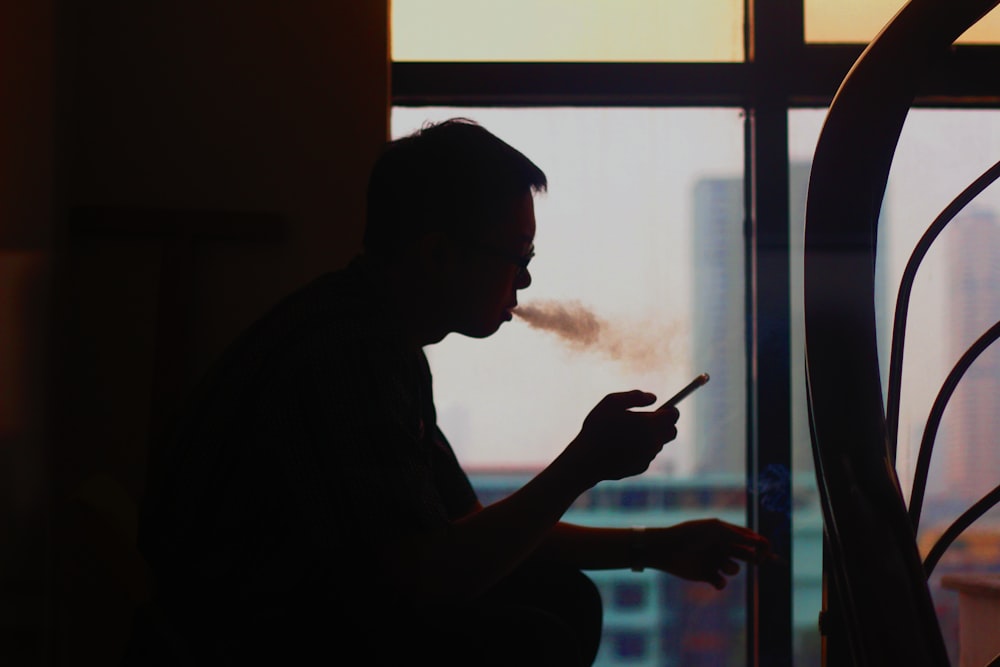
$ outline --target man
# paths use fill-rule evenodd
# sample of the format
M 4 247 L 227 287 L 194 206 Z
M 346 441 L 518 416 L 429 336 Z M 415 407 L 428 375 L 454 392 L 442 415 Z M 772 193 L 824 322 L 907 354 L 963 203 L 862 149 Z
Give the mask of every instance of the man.
M 180 417 L 165 458 L 152 470 L 140 531 L 140 545 L 158 579 L 157 607 L 197 664 L 295 663 L 321 652 L 330 660 L 357 653 L 357 664 L 528 665 L 590 665 L 597 653 L 601 628 L 601 599 L 582 569 L 651 567 L 722 588 L 741 560 L 755 562 L 768 550 L 766 541 L 750 530 L 712 520 L 644 530 L 587 528 L 559 521 L 578 495 L 600 482 L 643 473 L 665 444 L 676 437 L 677 408 L 647 409 L 657 398 L 640 390 L 607 395 L 586 417 L 579 433 L 550 465 L 510 497 L 483 507 L 436 422 L 430 371 L 422 349 L 454 333 L 483 339 L 511 318 L 519 290 L 529 287 L 535 223 L 533 196 L 547 187 L 545 174 L 523 155 L 474 122 L 455 118 L 388 144 L 370 175 L 364 251 L 347 269 L 323 276 L 287 298 L 232 344 Z

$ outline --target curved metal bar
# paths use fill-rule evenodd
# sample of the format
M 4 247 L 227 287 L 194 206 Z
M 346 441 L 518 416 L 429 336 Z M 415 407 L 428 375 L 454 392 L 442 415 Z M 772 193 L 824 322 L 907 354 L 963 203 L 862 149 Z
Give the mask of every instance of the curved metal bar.
M 935 399 L 923 434 L 916 464 L 909 505 L 909 514 L 914 533 L 918 529 L 933 447 L 946 406 L 959 382 L 964 374 L 980 354 L 1000 336 L 1000 321 L 998 321 L 976 340 L 960 358 L 947 377 Z
M 886 401 L 886 426 L 889 452 L 892 462 L 896 460 L 899 412 L 905 332 L 909 300 L 917 269 L 932 244 L 940 233 L 965 206 L 1000 177 L 1000 160 L 973 182 L 940 213 L 918 242 L 906 265 L 902 275 L 897 297 L 892 332 Z
M 909 0 L 871 43 L 845 78 L 832 103 L 815 150 L 808 191 L 805 229 L 804 294 L 807 392 L 815 467 L 823 515 L 831 581 L 827 611 L 840 631 L 827 637 L 828 656 L 837 653 L 836 664 L 934 666 L 950 664 L 913 531 L 888 451 L 875 326 L 875 250 L 878 218 L 899 134 L 920 82 L 932 65 L 962 33 L 998 4 L 998 0 Z
M 962 532 L 1000 501 L 1000 485 L 998 485 L 957 518 L 934 544 L 924 561 L 925 576 L 929 579 L 936 565 L 947 549 Z

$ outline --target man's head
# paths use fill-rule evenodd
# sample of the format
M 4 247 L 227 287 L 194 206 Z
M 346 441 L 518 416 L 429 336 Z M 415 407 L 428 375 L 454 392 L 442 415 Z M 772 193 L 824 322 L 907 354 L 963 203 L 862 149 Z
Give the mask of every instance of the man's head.
M 524 155 L 473 121 L 462 119 L 453 119 L 436 124 L 430 124 L 408 136 L 389 142 L 374 166 L 369 181 L 367 199 L 367 216 L 364 243 L 366 253 L 373 255 L 394 256 L 409 248 L 427 233 L 441 233 L 458 240 L 477 241 L 490 232 L 490 227 L 502 223 L 524 197 L 545 190 L 547 186 L 546 175 Z
M 452 331 L 473 337 L 490 336 L 508 319 L 517 303 L 517 292 L 532 284 L 527 264 L 533 253 L 535 230 L 533 196 L 547 187 L 545 174 L 521 153 L 472 121 L 456 119 L 433 125 L 389 143 L 373 169 L 369 183 L 365 253 L 396 272 L 395 285 L 407 293 L 414 338 L 424 345 L 438 341 Z

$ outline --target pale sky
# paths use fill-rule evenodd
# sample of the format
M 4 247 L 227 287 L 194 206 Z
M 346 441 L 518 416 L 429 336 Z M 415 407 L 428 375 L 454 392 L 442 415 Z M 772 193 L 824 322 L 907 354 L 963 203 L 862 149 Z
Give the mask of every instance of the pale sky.
M 743 59 L 743 0 L 503 0 L 391 0 L 393 57 L 397 60 L 456 61 L 522 60 L 531 61 L 739 61 Z M 805 39 L 810 42 L 869 42 L 905 3 L 901 0 L 805 0 Z M 994 10 L 958 41 L 970 43 L 1000 41 L 1000 10 Z
M 742 0 L 703 0 L 680 2 L 640 0 L 399 0 L 392 0 L 393 58 L 397 60 L 530 60 L 540 61 L 563 60 L 647 61 L 652 60 L 679 60 L 733 61 L 742 59 Z

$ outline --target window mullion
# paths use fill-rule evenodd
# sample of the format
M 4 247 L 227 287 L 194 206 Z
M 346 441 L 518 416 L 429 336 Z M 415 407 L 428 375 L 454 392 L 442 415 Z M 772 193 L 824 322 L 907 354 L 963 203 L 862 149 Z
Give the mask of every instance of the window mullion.
M 789 216 L 788 111 L 793 74 L 787 63 L 798 61 L 793 55 L 803 53 L 802 0 L 747 0 L 747 61 L 754 74 L 747 119 L 747 296 L 748 504 L 748 525 L 768 537 L 776 554 L 791 566 L 791 319 Z M 748 666 L 791 665 L 793 653 L 792 600 L 792 574 L 790 566 L 751 569 L 748 581 Z

